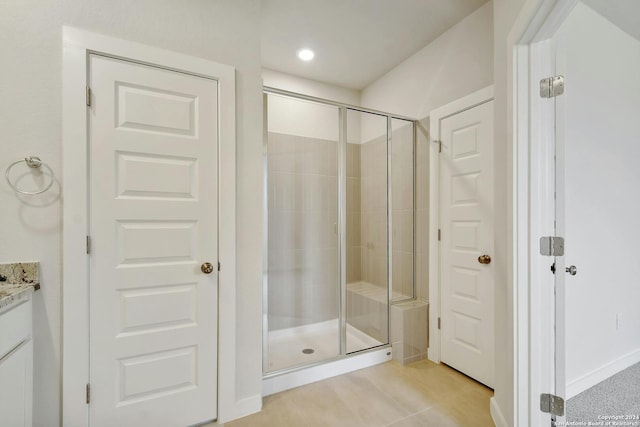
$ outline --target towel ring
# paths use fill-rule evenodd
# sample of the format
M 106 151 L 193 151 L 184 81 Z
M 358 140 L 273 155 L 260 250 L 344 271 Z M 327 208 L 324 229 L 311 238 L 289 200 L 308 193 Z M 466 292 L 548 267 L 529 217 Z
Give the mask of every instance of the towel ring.
M 53 170 L 38 157 L 36 156 L 28 156 L 23 159 L 16 161 L 7 167 L 5 174 L 6 181 L 13 190 L 18 193 L 28 195 L 35 195 L 43 193 L 53 186 L 54 180 L 54 175 Z M 25 162 L 28 167 L 34 169 L 41 169 L 41 167 L 46 168 L 49 172 L 51 179 L 48 185 L 43 189 L 39 191 L 24 191 L 17 188 L 17 186 L 12 183 L 10 177 L 10 172 L 13 167 L 18 164 L 24 162 Z

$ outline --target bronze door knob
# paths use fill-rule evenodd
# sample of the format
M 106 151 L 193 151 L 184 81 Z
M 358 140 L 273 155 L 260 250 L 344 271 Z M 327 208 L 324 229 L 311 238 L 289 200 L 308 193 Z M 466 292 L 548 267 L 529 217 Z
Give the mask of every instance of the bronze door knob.
M 209 274 L 213 272 L 214 268 L 212 264 L 208 262 L 206 262 L 201 265 L 201 271 L 206 274 Z
M 491 257 L 488 255 L 484 254 L 478 257 L 478 262 L 481 264 L 490 264 L 491 262 Z

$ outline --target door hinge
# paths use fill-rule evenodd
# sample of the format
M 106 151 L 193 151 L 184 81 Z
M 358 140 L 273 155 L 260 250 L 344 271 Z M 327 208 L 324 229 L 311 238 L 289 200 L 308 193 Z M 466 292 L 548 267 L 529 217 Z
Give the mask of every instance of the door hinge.
M 217 271 L 220 271 L 221 270 L 221 266 L 220 262 L 218 262 L 217 267 Z
M 556 76 L 550 77 L 540 80 L 540 96 L 543 98 L 550 98 L 558 96 L 564 93 L 564 76 L 560 75 Z
M 562 237 L 552 236 L 545 236 L 540 238 L 540 254 L 544 256 L 564 256 L 564 240 Z
M 438 153 L 441 153 L 442 151 L 442 141 L 438 140 L 433 140 L 432 142 L 436 144 L 438 144 Z
M 437 327 L 439 331 L 441 328 L 441 319 L 442 318 L 438 317 L 437 322 Z
M 441 229 L 438 229 L 438 235 L 437 237 L 438 241 L 441 241 Z
M 88 85 L 86 88 L 86 106 L 91 106 L 91 98 L 92 92 L 90 87 Z
M 86 385 L 86 404 L 89 404 L 90 402 L 90 385 L 88 382 Z
M 563 398 L 550 394 L 544 393 L 540 395 L 540 410 L 545 413 L 549 413 L 556 416 L 564 416 L 564 402 Z
M 88 234 L 86 237 L 86 253 L 89 254 L 91 253 L 91 238 Z

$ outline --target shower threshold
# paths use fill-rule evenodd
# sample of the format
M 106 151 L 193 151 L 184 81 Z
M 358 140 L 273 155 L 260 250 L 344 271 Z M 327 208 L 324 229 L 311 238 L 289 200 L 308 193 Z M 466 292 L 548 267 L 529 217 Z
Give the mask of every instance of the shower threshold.
M 391 359 L 391 347 L 379 341 L 356 328 L 351 325 L 347 324 L 347 356 L 341 356 L 339 349 L 339 323 L 337 318 L 332 320 L 296 327 L 273 331 L 269 332 L 268 359 L 269 371 L 265 374 L 264 381 L 265 393 L 270 394 L 287 389 L 383 362 Z M 381 354 L 372 354 L 377 352 Z

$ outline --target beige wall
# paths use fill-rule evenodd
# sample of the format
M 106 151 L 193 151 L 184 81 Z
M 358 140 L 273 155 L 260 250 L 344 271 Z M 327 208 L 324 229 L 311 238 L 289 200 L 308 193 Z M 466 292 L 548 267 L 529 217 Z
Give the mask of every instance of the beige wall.
M 361 106 L 418 118 L 426 117 L 432 110 L 484 87 L 491 85 L 493 81 L 493 2 L 489 1 L 436 39 L 395 67 L 386 74 L 362 90 Z M 369 140 L 367 129 L 362 129 L 363 139 Z
M 268 137 L 268 231 L 268 330 L 287 328 L 338 318 L 339 280 L 338 236 L 337 232 L 338 210 L 337 142 L 333 141 L 269 132 Z

